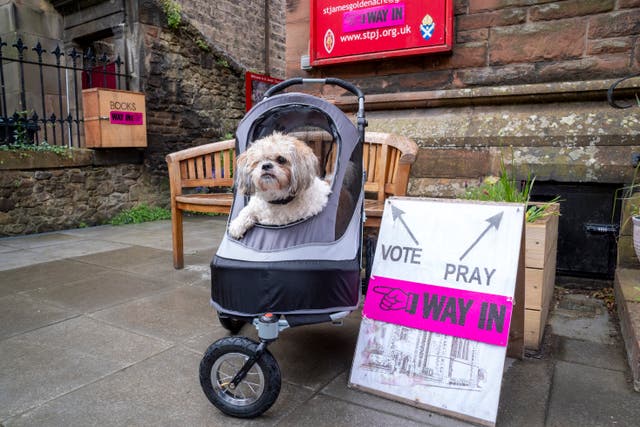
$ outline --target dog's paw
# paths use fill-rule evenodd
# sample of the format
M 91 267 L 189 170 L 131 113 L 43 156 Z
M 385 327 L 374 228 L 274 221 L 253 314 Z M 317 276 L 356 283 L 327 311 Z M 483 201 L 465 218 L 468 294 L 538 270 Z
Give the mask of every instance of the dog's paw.
M 244 226 L 240 221 L 236 220 L 233 220 L 229 225 L 227 230 L 230 236 L 234 238 L 235 239 L 241 239 L 244 235 L 247 229 Z

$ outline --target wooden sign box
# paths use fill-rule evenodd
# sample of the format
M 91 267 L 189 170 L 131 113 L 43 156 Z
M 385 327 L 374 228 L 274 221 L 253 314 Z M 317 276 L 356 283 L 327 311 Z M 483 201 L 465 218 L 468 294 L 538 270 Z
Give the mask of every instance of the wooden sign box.
M 85 147 L 90 148 L 143 147 L 147 147 L 147 135 L 145 97 L 143 93 L 100 88 L 90 88 L 82 91 L 83 99 L 85 138 Z
M 554 204 L 551 208 L 551 214 L 535 222 L 526 224 L 525 281 L 525 346 L 530 349 L 539 349 L 554 292 L 556 262 L 558 231 L 558 216 L 559 204 Z

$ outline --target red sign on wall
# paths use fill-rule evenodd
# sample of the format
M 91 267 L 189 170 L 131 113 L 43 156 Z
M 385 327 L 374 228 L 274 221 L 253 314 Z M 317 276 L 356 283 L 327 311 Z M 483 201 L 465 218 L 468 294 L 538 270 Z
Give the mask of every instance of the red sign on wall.
M 448 51 L 452 50 L 453 30 L 453 17 L 452 0 L 311 0 L 311 26 L 310 41 L 311 65 L 315 66 L 355 61 Z
M 280 79 L 265 75 L 250 72 L 246 71 L 245 76 L 246 102 L 246 110 L 247 112 L 256 104 L 262 100 L 266 91 L 273 86 L 282 81 L 281 79 Z

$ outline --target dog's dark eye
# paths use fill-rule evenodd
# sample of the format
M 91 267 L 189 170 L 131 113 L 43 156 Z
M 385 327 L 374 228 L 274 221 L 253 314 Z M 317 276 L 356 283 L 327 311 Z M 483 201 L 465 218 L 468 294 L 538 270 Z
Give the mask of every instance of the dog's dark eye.
M 279 156 L 276 158 L 276 162 L 281 165 L 282 165 L 288 162 L 287 161 L 283 156 Z

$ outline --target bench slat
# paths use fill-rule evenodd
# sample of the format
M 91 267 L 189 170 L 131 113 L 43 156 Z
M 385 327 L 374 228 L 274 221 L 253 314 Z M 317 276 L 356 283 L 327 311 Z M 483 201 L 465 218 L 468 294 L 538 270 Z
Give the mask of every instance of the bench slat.
M 178 203 L 193 204 L 197 204 L 210 206 L 214 205 L 231 206 L 233 199 L 233 194 L 229 193 L 213 193 L 211 194 L 200 194 L 180 195 L 175 198 Z
M 233 187 L 233 178 L 227 178 L 217 179 L 213 180 L 208 178 L 204 178 L 202 179 L 185 179 L 181 180 L 181 185 L 183 188 L 204 187 Z
M 196 165 L 196 177 L 199 178 L 205 178 L 204 165 L 204 156 L 200 156 L 195 159 L 194 158 Z

